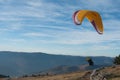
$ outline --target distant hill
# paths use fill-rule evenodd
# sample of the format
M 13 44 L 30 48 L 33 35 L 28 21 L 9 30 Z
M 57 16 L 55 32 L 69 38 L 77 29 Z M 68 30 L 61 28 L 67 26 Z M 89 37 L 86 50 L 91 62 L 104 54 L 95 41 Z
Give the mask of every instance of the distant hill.
M 11 76 L 21 76 L 25 74 L 29 74 L 38 73 L 42 71 L 48 70 L 49 69 L 54 68 L 58 66 L 64 65 L 69 66 L 75 66 L 88 64 L 85 59 L 87 57 L 77 56 L 61 55 L 56 55 L 48 54 L 40 52 L 26 53 L 28 52 L 16 52 L 4 51 L 0 51 L 0 74 L 3 74 Z M 110 57 L 106 57 L 103 56 L 99 57 L 92 57 L 93 60 L 96 65 L 110 65 L 114 64 L 112 62 L 113 58 Z

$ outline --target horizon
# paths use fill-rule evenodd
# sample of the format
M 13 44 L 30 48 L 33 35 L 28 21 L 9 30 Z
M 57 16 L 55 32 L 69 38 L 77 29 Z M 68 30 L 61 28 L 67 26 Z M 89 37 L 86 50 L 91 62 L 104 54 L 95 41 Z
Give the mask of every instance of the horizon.
M 97 1 L 93 0 L 86 1 L 84 0 L 77 1 L 77 0 L 73 1 L 65 0 L 36 0 L 38 1 L 30 0 L 22 0 L 18 1 L 14 0 L 0 0 L 0 6 L 1 10 L 0 15 L 0 38 L 1 36 L 0 43 L 0 51 L 5 51 L 26 52 L 40 52 L 52 54 L 58 54 L 78 56 L 109 56 L 114 57 L 119 55 L 120 53 L 120 23 L 120 6 L 119 8 L 120 1 L 106 0 Z M 81 25 L 78 26 L 74 24 L 72 17 L 74 12 L 78 10 L 85 10 L 83 9 L 90 10 L 91 10 L 99 12 L 102 18 L 103 25 L 104 27 L 104 31 L 103 35 L 99 35 L 95 30 L 94 28 L 87 19 L 84 19 L 84 20 Z
M 55 54 L 42 52 L 28 52 L 16 51 L 0 51 L 1 52 L 6 52 L 15 53 L 22 54 L 20 53 L 31 54 L 41 54 L 54 55 L 67 56 L 72 56 L 85 57 L 111 57 L 112 58 L 117 56 L 119 55 L 113 56 L 101 56 L 103 55 L 99 56 L 93 56 L 95 55 L 91 56 L 87 56 L 75 55 L 71 55 L 67 54 L 69 55 L 65 54 Z

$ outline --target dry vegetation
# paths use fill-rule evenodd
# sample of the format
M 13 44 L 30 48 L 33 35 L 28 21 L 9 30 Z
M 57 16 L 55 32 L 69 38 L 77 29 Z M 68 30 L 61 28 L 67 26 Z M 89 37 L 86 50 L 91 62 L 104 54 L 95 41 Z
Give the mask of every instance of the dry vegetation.
M 67 74 L 57 75 L 50 75 L 44 76 L 30 77 L 23 77 L 19 78 L 5 79 L 0 79 L 1 80 L 89 80 L 89 77 L 92 71 L 83 71 L 81 72 L 80 71 L 76 72 Z M 120 80 L 120 66 L 113 66 L 111 67 L 106 67 L 101 69 L 100 71 L 106 74 L 106 76 L 107 80 Z
M 120 80 L 120 65 L 118 66 L 107 67 L 101 71 L 105 72 L 105 73 L 109 75 L 106 76 L 108 80 Z
M 86 72 L 76 72 L 74 73 L 66 74 L 58 75 L 54 75 L 42 76 L 32 77 L 20 78 L 16 79 L 18 78 L 14 79 L 11 80 L 76 80 L 78 78 L 83 76 Z

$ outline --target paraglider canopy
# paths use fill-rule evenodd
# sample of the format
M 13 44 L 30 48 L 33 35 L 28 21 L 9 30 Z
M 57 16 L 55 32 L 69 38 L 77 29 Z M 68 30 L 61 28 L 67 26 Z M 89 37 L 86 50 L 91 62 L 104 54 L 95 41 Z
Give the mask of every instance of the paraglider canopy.
M 85 10 L 79 10 L 77 11 L 73 14 L 73 18 L 74 22 L 76 25 L 80 25 L 85 17 L 86 18 L 91 22 L 91 23 L 99 34 L 103 34 L 103 29 L 104 31 L 101 17 L 99 13 L 95 11 Z

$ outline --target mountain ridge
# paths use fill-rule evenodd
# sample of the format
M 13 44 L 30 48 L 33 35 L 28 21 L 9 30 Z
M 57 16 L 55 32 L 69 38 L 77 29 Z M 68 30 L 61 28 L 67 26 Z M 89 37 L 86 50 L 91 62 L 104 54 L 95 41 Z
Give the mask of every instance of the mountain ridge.
M 21 76 L 25 74 L 29 74 L 38 73 L 38 72 L 47 70 L 53 68 L 57 66 L 65 65 L 70 66 L 76 66 L 81 65 L 88 64 L 85 59 L 86 57 L 79 56 L 63 55 L 57 55 L 49 54 L 41 52 L 21 52 L 5 51 L 0 51 L 0 74 L 3 74 L 13 76 Z M 93 60 L 96 65 L 102 65 L 100 64 L 107 65 L 112 65 L 112 61 L 114 59 L 110 57 L 102 57 L 96 56 L 98 57 L 92 57 Z

